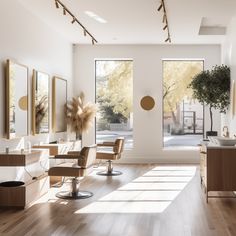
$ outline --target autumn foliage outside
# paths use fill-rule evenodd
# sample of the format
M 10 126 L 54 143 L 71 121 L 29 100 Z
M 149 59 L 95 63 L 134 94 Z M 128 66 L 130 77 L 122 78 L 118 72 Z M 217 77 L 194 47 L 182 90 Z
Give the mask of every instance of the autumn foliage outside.
M 119 136 L 124 136 L 126 141 L 125 145 L 127 149 L 132 147 L 133 140 L 132 136 L 133 124 L 133 79 L 133 61 L 119 61 L 121 60 L 113 61 L 100 60 L 96 62 L 96 101 L 98 105 L 97 119 L 96 124 L 96 135 L 97 141 L 113 140 Z
M 193 91 L 188 87 L 192 80 L 194 76 L 203 70 L 203 61 L 170 61 L 166 60 L 168 61 L 163 61 L 163 122 L 164 146 L 193 146 L 197 143 L 203 132 L 203 108 L 201 104 L 197 101 L 192 98 Z M 188 143 L 185 141 L 191 139 L 192 141 Z

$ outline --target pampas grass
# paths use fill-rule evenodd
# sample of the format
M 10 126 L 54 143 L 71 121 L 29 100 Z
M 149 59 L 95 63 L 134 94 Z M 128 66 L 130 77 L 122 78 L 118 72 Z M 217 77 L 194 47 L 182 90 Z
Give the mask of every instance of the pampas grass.
M 43 96 L 38 102 L 35 107 L 36 119 L 36 131 L 38 132 L 40 131 L 40 127 L 41 123 L 43 120 L 48 111 L 48 98 L 47 96 Z
M 71 101 L 69 101 L 66 105 L 66 112 L 67 122 L 70 127 L 71 131 L 75 132 L 76 134 L 76 138 L 81 137 L 81 136 L 83 132 L 87 132 L 90 127 L 92 126 L 92 122 L 95 116 L 97 110 L 96 105 L 89 102 L 85 104 L 84 103 L 84 93 L 82 93 L 77 97 L 73 97 Z

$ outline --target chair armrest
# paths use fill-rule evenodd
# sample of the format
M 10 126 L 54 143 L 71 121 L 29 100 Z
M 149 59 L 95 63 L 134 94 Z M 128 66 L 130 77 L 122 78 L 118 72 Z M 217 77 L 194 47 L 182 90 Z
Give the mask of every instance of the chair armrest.
M 80 155 L 80 151 L 68 151 L 68 153 L 66 154 L 71 155 Z
M 114 142 L 105 142 L 97 144 L 97 146 L 102 147 L 102 146 L 107 147 L 112 147 L 116 146 Z
M 58 154 L 60 155 L 55 155 L 54 159 L 55 158 L 56 159 L 83 159 L 84 157 L 83 156 L 79 156 L 76 154 Z

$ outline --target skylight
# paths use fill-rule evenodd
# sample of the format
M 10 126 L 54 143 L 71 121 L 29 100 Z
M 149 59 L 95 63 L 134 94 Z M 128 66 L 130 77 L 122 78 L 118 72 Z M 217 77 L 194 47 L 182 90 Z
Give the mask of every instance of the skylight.
M 107 21 L 93 12 L 91 11 L 85 11 L 85 14 L 91 18 L 97 21 L 98 22 L 103 23 L 107 23 Z

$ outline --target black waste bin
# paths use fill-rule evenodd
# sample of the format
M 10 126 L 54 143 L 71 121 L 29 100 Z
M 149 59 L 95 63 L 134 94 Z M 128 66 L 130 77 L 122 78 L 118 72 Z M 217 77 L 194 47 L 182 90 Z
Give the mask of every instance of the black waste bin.
M 21 181 L 8 181 L 0 183 L 0 187 L 18 187 L 24 185 L 25 183 Z

